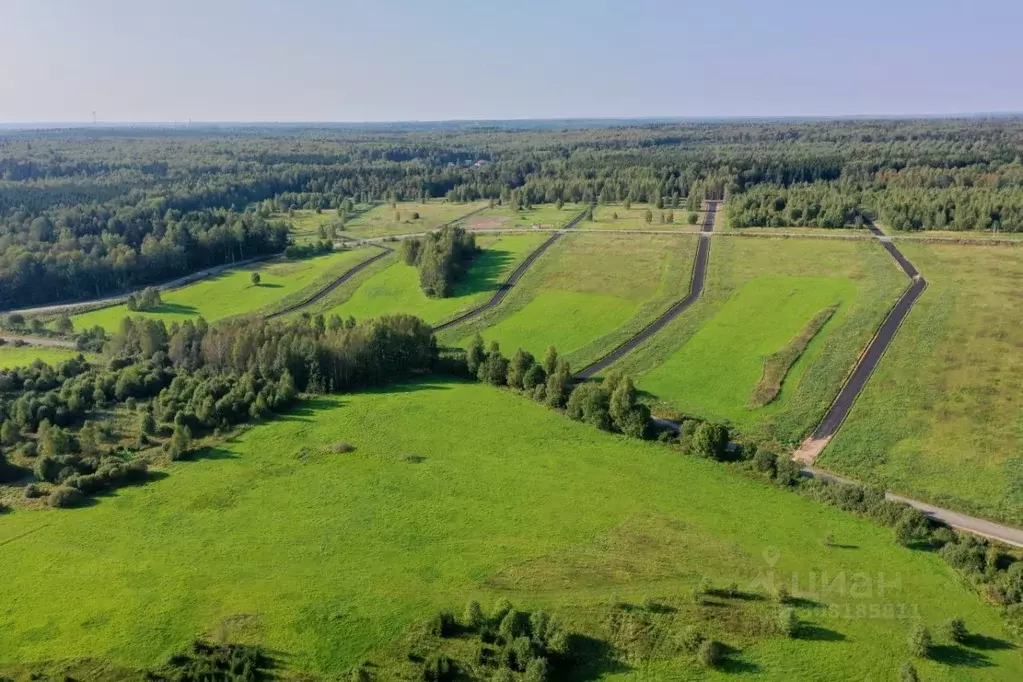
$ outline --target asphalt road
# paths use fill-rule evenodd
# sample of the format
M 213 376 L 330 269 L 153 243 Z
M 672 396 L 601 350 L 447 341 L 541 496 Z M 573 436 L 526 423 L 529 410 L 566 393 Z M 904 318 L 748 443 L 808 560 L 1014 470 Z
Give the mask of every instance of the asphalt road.
M 701 295 L 704 287 L 711 243 L 710 236 L 714 228 L 715 216 L 718 206 L 718 202 L 708 202 L 708 209 L 702 228 L 695 261 L 693 267 L 689 293 L 681 300 L 676 303 L 648 326 L 605 356 L 574 375 L 576 379 L 588 379 L 596 375 L 633 350 L 659 331 L 671 321 L 690 307 Z
M 296 312 L 317 302 L 349 280 L 359 272 L 392 253 L 392 249 L 377 244 L 373 244 L 382 250 L 380 253 L 356 265 L 345 272 L 329 284 L 301 302 L 268 315 L 263 319 L 272 319 Z

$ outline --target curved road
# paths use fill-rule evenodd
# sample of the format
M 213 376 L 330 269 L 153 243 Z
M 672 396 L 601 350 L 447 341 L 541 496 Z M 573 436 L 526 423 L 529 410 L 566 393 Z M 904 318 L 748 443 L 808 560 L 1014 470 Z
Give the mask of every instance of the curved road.
M 608 367 L 644 342 L 659 331 L 672 320 L 685 311 L 699 298 L 702 293 L 705 281 L 710 249 L 710 236 L 713 231 L 718 202 L 710 201 L 702 227 L 696 257 L 693 267 L 689 293 L 641 331 L 603 357 L 576 374 L 575 379 L 589 379 Z

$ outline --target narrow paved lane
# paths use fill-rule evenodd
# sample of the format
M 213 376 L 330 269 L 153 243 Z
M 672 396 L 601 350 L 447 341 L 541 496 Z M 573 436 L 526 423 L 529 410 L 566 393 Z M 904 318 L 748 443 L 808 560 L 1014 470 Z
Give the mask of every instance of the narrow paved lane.
M 313 294 L 302 302 L 290 306 L 265 316 L 265 319 L 273 319 L 299 311 L 319 301 L 360 272 L 393 252 L 390 248 L 377 244 L 373 244 L 382 250 L 381 252 L 355 265 L 330 283 Z
M 603 357 L 576 374 L 574 378 L 585 380 L 595 376 L 643 343 L 663 328 L 671 321 L 690 307 L 701 295 L 704 287 L 711 243 L 710 236 L 713 231 L 718 202 L 711 201 L 700 232 L 700 238 L 691 276 L 690 290 L 686 296 L 672 306 L 648 326 Z

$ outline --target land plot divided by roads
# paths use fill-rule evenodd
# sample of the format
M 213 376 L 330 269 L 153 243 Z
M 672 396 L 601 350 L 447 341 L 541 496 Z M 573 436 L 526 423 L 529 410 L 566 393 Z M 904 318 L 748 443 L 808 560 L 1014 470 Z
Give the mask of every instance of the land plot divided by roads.
M 482 252 L 473 262 L 462 280 L 456 282 L 452 296 L 439 299 L 426 297 L 419 285 L 419 270 L 400 261 L 397 254 L 373 274 L 343 286 L 336 296 L 329 296 L 322 307 L 325 313 L 360 319 L 400 313 L 415 315 L 432 324 L 436 324 L 483 303 L 497 291 L 517 265 L 545 241 L 550 235 L 538 234 L 484 235 L 477 237 L 477 244 L 482 247 Z
M 1023 524 L 1023 416 L 1023 330 L 1018 321 L 1023 302 L 1023 263 L 1018 249 L 1010 246 L 969 246 L 899 242 L 899 248 L 926 277 L 929 285 L 910 313 L 844 423 L 818 461 L 818 466 L 885 486 L 898 492 L 1018 525 Z
M 344 219 L 344 229 L 335 232 L 340 238 L 361 239 L 366 238 L 417 233 L 433 230 L 488 206 L 487 202 L 455 203 L 437 199 L 424 202 L 398 202 L 392 207 L 392 203 L 382 203 L 371 205 L 358 205 L 356 213 Z M 320 226 L 325 227 L 325 233 L 328 237 L 331 224 L 339 224 L 339 216 L 336 209 L 324 209 L 319 213 L 307 210 L 295 211 L 290 215 L 281 215 L 277 217 L 292 223 L 294 239 L 299 242 L 315 241 L 324 237 L 320 232 Z
M 692 308 L 614 366 L 637 377 L 637 384 L 651 400 L 677 412 L 728 422 L 742 432 L 794 445 L 824 414 L 851 368 L 907 281 L 878 243 L 865 241 L 767 240 L 715 239 L 704 295 Z M 837 309 L 787 371 L 777 398 L 764 407 L 754 408 L 749 404 L 768 358 L 788 345 L 819 312 L 833 305 Z
M 479 330 L 487 342 L 497 341 L 505 353 L 511 355 L 519 346 L 539 356 L 552 344 L 578 368 L 600 357 L 638 331 L 687 292 L 698 238 L 688 235 L 645 235 L 577 233 L 566 235 L 535 264 L 501 305 L 467 324 L 441 334 L 441 341 L 463 345 Z
M 131 312 L 124 304 L 79 314 L 71 318 L 76 330 L 88 329 L 98 325 L 110 332 L 117 331 L 123 318 L 137 316 L 163 320 L 168 323 L 184 321 L 202 316 L 209 321 L 271 309 L 282 302 L 301 293 L 310 295 L 352 267 L 378 253 L 377 248 L 366 247 L 300 260 L 274 261 L 230 270 L 188 286 L 162 294 L 163 305 L 149 312 Z M 260 281 L 258 285 L 252 283 L 252 273 L 260 274 Z

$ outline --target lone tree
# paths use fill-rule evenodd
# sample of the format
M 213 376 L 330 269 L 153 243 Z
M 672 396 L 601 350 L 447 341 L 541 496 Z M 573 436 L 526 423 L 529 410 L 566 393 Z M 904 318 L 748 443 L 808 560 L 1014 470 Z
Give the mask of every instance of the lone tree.
M 253 286 L 259 286 L 261 282 L 261 275 L 257 272 L 252 272 L 251 277 L 251 281 Z
M 919 623 L 914 625 L 910 632 L 908 640 L 909 647 L 911 655 L 921 658 L 926 658 L 930 655 L 933 642 L 931 634 L 927 627 Z
M 644 219 L 647 224 L 651 224 L 653 219 L 653 215 L 652 211 L 648 208 L 647 210 L 646 208 L 644 215 Z

